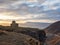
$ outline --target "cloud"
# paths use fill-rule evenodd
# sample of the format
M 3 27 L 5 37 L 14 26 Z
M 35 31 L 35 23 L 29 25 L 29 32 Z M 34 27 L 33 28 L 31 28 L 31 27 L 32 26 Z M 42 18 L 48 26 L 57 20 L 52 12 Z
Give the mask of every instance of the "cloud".
M 54 10 L 58 8 L 60 8 L 59 3 L 60 5 L 60 1 L 58 0 L 48 0 L 46 1 L 42 4 L 45 8 L 45 10 Z M 56 5 L 57 5 L 57 6 L 56 7 Z
M 58 20 L 60 19 L 60 1 L 58 0 L 41 0 L 43 1 L 39 0 L 24 0 L 26 1 L 22 0 L 0 0 L 0 17 L 1 15 L 0 19 L 5 18 L 3 19 L 7 20 L 5 19 L 12 20 L 48 20 L 50 21 L 55 20 L 53 21 Z M 1 18 L 1 17 L 2 17 L 3 18 Z

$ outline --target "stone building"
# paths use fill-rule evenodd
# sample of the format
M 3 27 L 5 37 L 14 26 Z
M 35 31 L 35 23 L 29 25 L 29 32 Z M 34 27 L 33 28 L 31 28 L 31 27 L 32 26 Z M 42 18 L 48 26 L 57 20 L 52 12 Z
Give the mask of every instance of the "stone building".
M 14 21 L 12 21 L 11 26 L 11 27 L 15 27 L 13 28 L 18 27 L 19 27 L 17 23 Z

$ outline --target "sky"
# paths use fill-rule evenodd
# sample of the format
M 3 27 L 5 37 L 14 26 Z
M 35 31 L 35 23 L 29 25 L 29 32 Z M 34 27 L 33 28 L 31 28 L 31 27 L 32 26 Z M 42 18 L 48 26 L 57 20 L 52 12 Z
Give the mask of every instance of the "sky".
M 60 0 L 0 0 L 0 23 L 7 23 L 13 20 L 15 20 L 19 23 L 33 22 L 38 22 L 51 23 L 58 21 L 60 21 Z

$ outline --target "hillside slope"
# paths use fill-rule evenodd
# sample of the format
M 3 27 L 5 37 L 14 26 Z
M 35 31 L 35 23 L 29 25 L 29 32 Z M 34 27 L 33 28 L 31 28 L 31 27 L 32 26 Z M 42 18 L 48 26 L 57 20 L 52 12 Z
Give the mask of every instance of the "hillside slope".
M 20 33 L 12 32 L 4 31 L 0 30 L 0 45 L 33 45 L 33 44 L 36 45 L 37 42 L 38 44 L 41 43 L 37 40 L 33 38 L 28 35 L 25 35 Z M 30 43 L 31 43 L 32 44 L 30 44 Z
M 60 45 L 60 21 L 58 21 L 52 24 L 48 27 L 44 30 L 47 32 L 47 43 L 51 45 Z

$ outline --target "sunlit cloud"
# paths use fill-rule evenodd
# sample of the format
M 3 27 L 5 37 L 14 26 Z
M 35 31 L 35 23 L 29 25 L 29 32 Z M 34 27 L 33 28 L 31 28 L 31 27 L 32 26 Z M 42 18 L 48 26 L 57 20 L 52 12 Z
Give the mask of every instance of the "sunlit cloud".
M 46 19 L 48 20 L 27 20 L 27 22 L 42 22 L 47 23 L 45 22 L 52 23 L 58 21 L 56 20 L 52 20 Z

